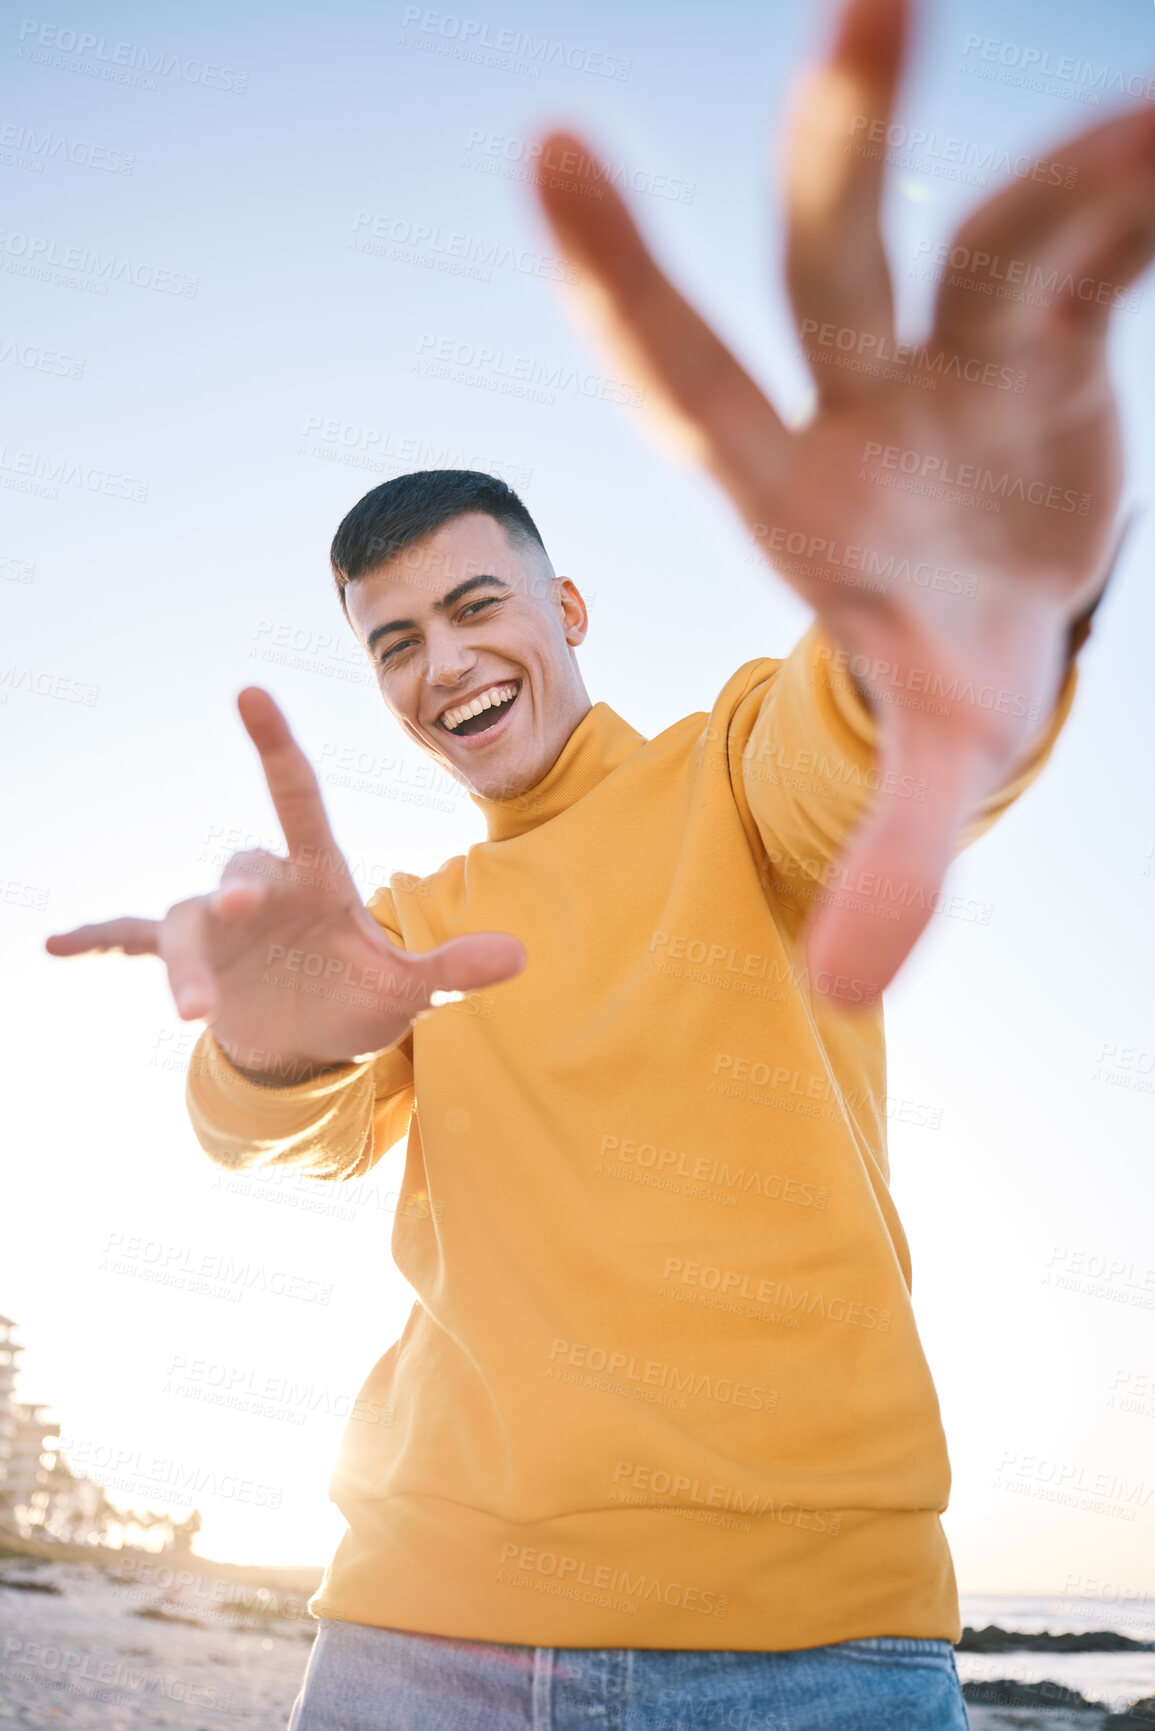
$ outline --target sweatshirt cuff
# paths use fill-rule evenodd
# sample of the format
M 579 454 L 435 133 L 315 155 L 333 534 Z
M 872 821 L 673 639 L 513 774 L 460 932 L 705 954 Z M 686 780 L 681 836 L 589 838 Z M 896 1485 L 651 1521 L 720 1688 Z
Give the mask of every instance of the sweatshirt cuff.
M 364 1086 L 368 1111 L 374 1103 L 373 1057 L 360 1064 L 349 1063 L 307 1080 L 272 1087 L 253 1082 L 233 1065 L 207 1027 L 192 1051 L 186 1081 L 186 1104 L 198 1139 L 207 1153 L 220 1165 L 237 1165 L 239 1148 L 270 1150 L 310 1127 L 322 1123 L 348 1101 L 349 1087 Z
M 879 730 L 877 719 L 860 695 L 849 667 L 849 655 L 838 647 L 817 618 L 805 632 L 795 652 L 783 664 L 779 679 L 804 681 L 809 690 L 801 714 L 808 709 L 815 713 L 827 743 L 865 770 L 873 765 Z
M 832 732 L 853 739 L 861 751 L 876 744 L 879 730 L 876 716 L 859 693 L 855 680 L 849 669 L 849 656 L 838 647 L 818 623 L 811 627 L 813 637 L 810 658 L 812 680 L 816 690 L 818 706 Z

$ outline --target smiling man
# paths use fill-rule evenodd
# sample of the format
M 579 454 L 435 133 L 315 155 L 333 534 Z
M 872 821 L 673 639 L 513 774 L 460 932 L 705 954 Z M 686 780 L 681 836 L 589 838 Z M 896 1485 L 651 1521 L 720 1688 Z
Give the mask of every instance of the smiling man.
M 423 880 L 399 873 L 362 908 L 326 819 L 313 772 L 264 692 L 241 694 L 290 851 L 237 856 L 216 895 L 177 905 L 162 922 L 117 922 L 52 942 L 55 949 L 154 949 L 165 957 L 180 1012 L 209 1020 L 189 1068 L 192 1125 L 209 1156 L 230 1170 L 286 1169 L 337 1182 L 365 1175 L 402 1134 L 408 1146 L 392 1255 L 418 1296 L 405 1330 L 368 1376 L 330 1485 L 349 1527 L 312 1607 L 322 1620 L 293 1731 L 372 1731 L 412 1726 L 561 1726 L 628 1707 L 640 1727 L 719 1722 L 897 1731 L 966 1724 L 950 1643 L 961 1633 L 951 1563 L 940 1523 L 950 1478 L 936 1398 L 910 1306 L 910 1255 L 887 1188 L 884 1043 L 877 985 L 850 973 L 815 978 L 802 943 L 813 892 L 869 805 L 877 726 L 855 688 L 833 675 L 832 643 L 816 621 L 787 659 L 755 659 L 736 671 L 714 704 L 648 741 L 603 701 L 591 705 L 576 664 L 588 617 L 574 582 L 556 575 L 524 504 L 494 477 L 454 471 L 410 474 L 376 488 L 342 522 L 331 553 L 339 591 L 389 707 L 409 737 L 466 783 L 488 837 Z M 1017 773 L 975 813 L 959 845 L 987 828 L 1039 771 L 1069 709 L 1073 671 Z M 467 988 L 463 998 L 430 1008 L 442 988 Z
M 373 490 L 344 520 L 333 543 L 332 560 L 342 604 L 375 669 L 385 701 L 410 739 L 480 793 L 499 798 L 503 789 L 524 790 L 540 781 L 591 704 L 574 653 L 587 631 L 587 610 L 574 583 L 556 577 L 536 527 L 521 501 L 503 483 L 481 474 L 434 471 L 411 475 Z
M 391 1251 L 417 1297 L 405 1329 L 368 1376 L 330 1485 L 348 1528 L 312 1607 L 322 1621 L 292 1725 L 298 1731 L 741 1725 L 751 1731 L 951 1731 L 967 1723 L 950 1643 L 961 1633 L 953 1572 L 941 1522 L 951 1483 L 939 1407 L 911 1307 L 911 1255 L 889 1191 L 881 992 L 920 936 L 952 857 L 996 821 L 1045 765 L 1074 699 L 1074 661 L 1108 570 L 1120 484 L 1119 438 L 1104 354 L 1110 296 L 1074 293 L 1051 309 L 982 300 L 949 279 L 925 351 L 944 357 L 934 394 L 908 370 L 817 369 L 815 416 L 794 434 L 661 272 L 608 183 L 599 202 L 544 186 L 543 202 L 607 337 L 767 548 L 785 550 L 781 572 L 817 615 L 788 656 L 747 660 L 711 703 L 648 739 L 584 687 L 575 656 L 589 625 L 579 589 L 554 571 L 526 506 L 493 477 L 454 470 L 404 476 L 375 489 L 343 521 L 332 547 L 338 590 L 388 706 L 409 737 L 465 782 L 487 837 L 424 878 L 399 873 L 364 906 L 327 822 L 314 774 L 269 695 L 249 689 L 238 700 L 284 829 L 287 856 L 238 855 L 213 894 L 48 940 L 54 954 L 113 948 L 162 956 L 180 1015 L 207 1021 L 189 1070 L 188 1105 L 200 1144 L 223 1167 L 287 1169 L 338 1183 L 360 1177 L 406 1136 L 404 1191 Z M 857 351 L 895 352 L 893 297 L 878 225 L 881 164 L 846 147 L 860 116 L 889 116 L 902 55 L 901 0 L 851 0 L 828 59 L 802 93 L 790 162 L 788 275 L 800 326 L 851 332 Z M 1017 252 L 1072 282 L 1130 283 L 1155 251 L 1155 117 L 1117 118 L 1061 148 L 1075 178 L 1064 189 L 1022 181 L 997 194 L 960 230 L 969 253 Z M 1000 513 L 885 485 L 889 452 L 1008 477 Z M 1024 396 L 1000 400 L 962 360 L 1027 369 Z M 1037 501 L 1085 499 L 1074 518 Z

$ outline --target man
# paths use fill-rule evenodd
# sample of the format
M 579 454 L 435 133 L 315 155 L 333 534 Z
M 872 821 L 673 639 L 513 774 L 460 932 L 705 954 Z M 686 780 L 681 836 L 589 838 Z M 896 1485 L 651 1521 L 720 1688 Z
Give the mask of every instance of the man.
M 487 839 L 422 880 L 399 874 L 363 908 L 327 824 L 314 775 L 266 693 L 240 695 L 289 849 L 232 860 L 216 893 L 177 905 L 160 921 L 114 921 L 49 941 L 55 954 L 108 947 L 162 955 L 181 1016 L 208 1021 L 189 1073 L 189 1104 L 198 1138 L 221 1165 L 278 1165 L 339 1182 L 365 1173 L 408 1128 L 405 1192 L 425 1201 L 396 1220 L 392 1254 L 419 1296 L 407 1326 L 368 1378 L 358 1416 L 348 1424 L 331 1490 L 349 1526 L 313 1607 L 323 1621 L 293 1722 L 298 1731 L 433 1726 L 703 1725 L 915 1731 L 966 1725 L 951 1646 L 961 1629 L 942 1525 L 950 1479 L 936 1396 L 913 1322 L 908 1248 L 887 1188 L 881 994 L 923 928 L 948 862 L 1037 777 L 1071 708 L 1076 654 L 1104 579 L 1119 488 L 1117 438 L 1102 352 L 1109 304 L 1155 251 L 1155 122 L 1146 114 L 1113 121 L 1063 148 L 1075 189 L 1016 184 L 969 220 L 959 246 L 1044 263 L 1072 285 L 1049 311 L 944 285 L 926 354 L 943 357 L 935 391 L 920 389 L 913 350 L 871 371 L 816 365 L 819 412 L 794 436 L 653 264 L 621 203 L 542 189 L 548 214 L 592 290 L 591 309 L 818 616 L 789 657 L 746 662 L 713 703 L 648 741 L 604 703 L 591 703 L 575 661 L 589 624 L 578 586 L 554 572 L 531 516 L 503 484 L 468 471 L 413 474 L 373 490 L 342 522 L 332 552 L 340 596 L 390 709 L 412 739 L 462 779 L 486 819 Z M 852 331 L 855 356 L 896 354 L 889 280 L 878 229 L 879 163 L 846 148 L 856 116 L 889 114 L 904 32 L 899 0 L 852 0 L 829 59 L 804 92 L 791 160 L 789 275 L 802 330 Z M 910 472 L 1011 474 L 997 516 L 956 498 L 878 484 Z M 1027 376 L 1022 395 L 997 391 L 1010 362 Z

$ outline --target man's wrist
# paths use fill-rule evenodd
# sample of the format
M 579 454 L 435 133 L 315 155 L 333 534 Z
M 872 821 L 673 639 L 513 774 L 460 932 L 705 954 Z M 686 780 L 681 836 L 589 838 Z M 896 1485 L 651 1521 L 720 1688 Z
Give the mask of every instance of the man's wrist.
M 218 1049 L 238 1075 L 251 1084 L 270 1089 L 284 1088 L 303 1084 L 348 1067 L 348 1061 L 327 1061 L 269 1053 L 228 1042 L 213 1034 Z

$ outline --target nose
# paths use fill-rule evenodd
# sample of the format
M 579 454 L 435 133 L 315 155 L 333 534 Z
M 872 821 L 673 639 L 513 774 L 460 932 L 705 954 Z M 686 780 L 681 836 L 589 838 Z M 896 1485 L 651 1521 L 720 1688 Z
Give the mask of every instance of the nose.
M 424 666 L 424 682 L 428 685 L 460 685 L 473 663 L 474 657 L 461 651 L 443 651 L 439 654 L 431 648 Z
M 462 683 L 470 670 L 471 658 L 460 656 L 451 660 L 447 658 L 437 661 L 431 660 L 427 662 L 424 675 L 425 682 L 432 686 L 452 687 Z
M 461 643 L 454 643 L 452 639 L 439 641 L 430 639 L 427 644 L 423 678 L 428 685 L 450 687 L 460 684 L 475 664 L 476 656 Z

